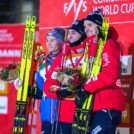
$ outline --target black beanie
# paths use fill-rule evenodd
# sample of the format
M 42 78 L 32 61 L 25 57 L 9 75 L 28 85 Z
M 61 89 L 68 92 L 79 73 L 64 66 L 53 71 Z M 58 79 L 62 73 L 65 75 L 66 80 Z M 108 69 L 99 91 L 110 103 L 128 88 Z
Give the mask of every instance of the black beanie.
M 92 12 L 88 15 L 87 16 L 84 20 L 88 20 L 93 22 L 99 26 L 102 26 L 102 24 L 104 16 L 101 11 L 102 10 L 98 9 Z
M 87 37 L 84 30 L 84 20 L 75 20 L 68 28 L 68 29 L 72 29 L 76 31 L 80 34 L 81 34 L 81 38 L 77 41 L 73 43 L 70 43 L 70 46 L 73 47 L 77 46 L 78 45 L 82 43 L 80 42 L 83 42 L 86 38 Z
M 68 29 L 72 29 L 76 31 L 82 35 L 83 36 L 85 36 L 84 26 L 83 23 L 85 21 L 81 20 L 75 20 L 68 28 Z

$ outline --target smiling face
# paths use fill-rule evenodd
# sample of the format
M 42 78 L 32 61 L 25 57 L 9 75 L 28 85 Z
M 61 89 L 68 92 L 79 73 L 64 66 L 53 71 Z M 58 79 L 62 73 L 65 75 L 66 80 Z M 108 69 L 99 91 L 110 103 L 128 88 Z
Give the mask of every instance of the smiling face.
M 46 36 L 46 45 L 49 52 L 55 52 L 60 49 L 61 45 L 55 37 L 51 36 Z
M 81 34 L 76 31 L 72 29 L 69 29 L 68 32 L 68 37 L 67 37 L 69 42 L 72 43 L 73 43 L 79 40 L 82 36 Z
M 87 36 L 88 37 L 98 33 L 97 26 L 98 25 L 92 22 L 93 21 L 85 20 L 84 22 L 85 32 Z

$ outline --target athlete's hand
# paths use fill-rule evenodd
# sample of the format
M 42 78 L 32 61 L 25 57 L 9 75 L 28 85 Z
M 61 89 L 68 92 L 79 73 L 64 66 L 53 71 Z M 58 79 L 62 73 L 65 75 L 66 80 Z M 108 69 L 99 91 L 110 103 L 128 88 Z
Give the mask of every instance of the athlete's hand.
M 73 92 L 69 91 L 68 89 L 68 85 L 63 85 L 62 87 L 61 85 L 60 91 L 59 89 L 56 93 L 58 98 L 62 98 L 65 97 L 72 95 Z
M 76 93 L 75 103 L 78 108 L 82 108 L 82 106 L 84 102 L 90 93 L 85 90 L 84 89 L 83 84 L 82 86 Z

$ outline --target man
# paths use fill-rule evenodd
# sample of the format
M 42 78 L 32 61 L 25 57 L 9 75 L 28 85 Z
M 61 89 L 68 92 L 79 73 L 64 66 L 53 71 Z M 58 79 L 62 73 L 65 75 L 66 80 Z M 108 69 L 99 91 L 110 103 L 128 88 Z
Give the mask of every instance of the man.
M 79 99 L 83 100 L 83 96 L 87 94 L 94 94 L 93 111 L 93 117 L 91 127 L 91 134 L 115 134 L 116 128 L 117 125 L 121 123 L 121 111 L 125 110 L 125 98 L 120 88 L 120 82 L 118 78 L 120 71 L 120 48 L 117 43 L 115 43 L 113 39 L 107 39 L 102 52 L 101 57 L 102 62 L 101 65 L 101 69 L 100 73 L 92 78 L 90 78 L 85 82 L 84 83 L 81 89 L 77 95 L 76 100 L 76 104 L 79 104 Z M 102 13 L 100 9 L 97 9 L 89 14 L 84 20 L 84 21 L 85 32 L 89 41 L 89 38 L 92 42 L 94 40 L 98 41 L 101 37 L 103 40 L 103 34 L 101 33 L 102 23 L 104 18 Z M 91 51 L 92 46 L 90 46 L 89 51 Z
M 71 134 L 72 132 L 72 125 L 74 118 L 75 104 L 74 99 L 74 95 L 72 99 L 72 92 L 68 91 L 68 86 L 66 85 L 63 86 L 58 80 L 56 80 L 53 78 L 55 73 L 56 68 L 61 68 L 61 63 L 64 55 L 61 52 L 60 56 L 57 57 L 52 66 L 50 74 L 45 83 L 45 87 L 47 87 L 48 88 L 44 88 L 44 92 L 50 97 L 60 99 L 59 114 L 59 123 L 58 123 L 61 129 L 60 130 L 62 134 Z M 65 67 L 64 65 L 63 70 L 67 68 L 71 69 L 72 68 L 78 68 L 80 69 L 82 64 L 81 64 L 83 59 L 85 44 L 84 46 L 83 42 L 86 37 L 84 30 L 83 24 L 83 20 L 75 20 L 72 24 L 72 25 L 68 27 L 68 41 L 70 45 L 69 46 L 69 53 L 65 56 L 67 56 L 65 63 Z M 55 93 L 50 91 L 50 90 L 53 86 L 57 90 Z M 57 85 L 59 85 L 58 89 L 57 86 Z M 61 84 L 61 88 L 60 86 Z
M 49 54 L 47 56 L 39 66 L 39 68 L 36 79 L 37 81 L 37 85 L 39 89 L 37 90 L 43 90 L 43 87 L 46 88 L 44 85 L 44 83 L 46 80 L 49 74 L 49 69 L 51 69 L 51 66 L 53 62 L 57 56 L 60 52 L 61 50 L 61 46 L 64 40 L 65 33 L 64 29 L 63 29 L 59 27 L 56 27 L 54 28 L 48 32 L 45 38 L 46 38 L 46 44 Z M 43 95 L 40 104 L 40 117 L 42 122 L 41 133 L 44 134 L 52 134 L 52 130 L 54 134 L 55 128 L 55 123 L 57 120 L 57 114 L 56 110 L 57 100 L 55 99 L 50 98 L 43 93 Z

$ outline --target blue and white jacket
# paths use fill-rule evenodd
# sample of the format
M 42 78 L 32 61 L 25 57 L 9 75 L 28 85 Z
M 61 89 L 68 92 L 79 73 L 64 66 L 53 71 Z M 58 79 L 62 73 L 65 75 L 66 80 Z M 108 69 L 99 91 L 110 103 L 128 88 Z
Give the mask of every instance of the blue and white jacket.
M 58 116 L 57 115 L 57 99 L 53 99 L 46 96 L 44 94 L 41 99 L 40 106 L 40 117 L 41 121 L 48 121 L 52 123 L 52 122 L 56 121 Z M 43 90 L 44 85 L 44 81 L 45 81 L 47 77 L 47 73 L 49 70 L 55 58 L 59 52 L 57 54 L 53 55 L 50 53 L 45 59 L 39 66 L 38 71 L 36 75 L 36 79 L 38 90 Z

